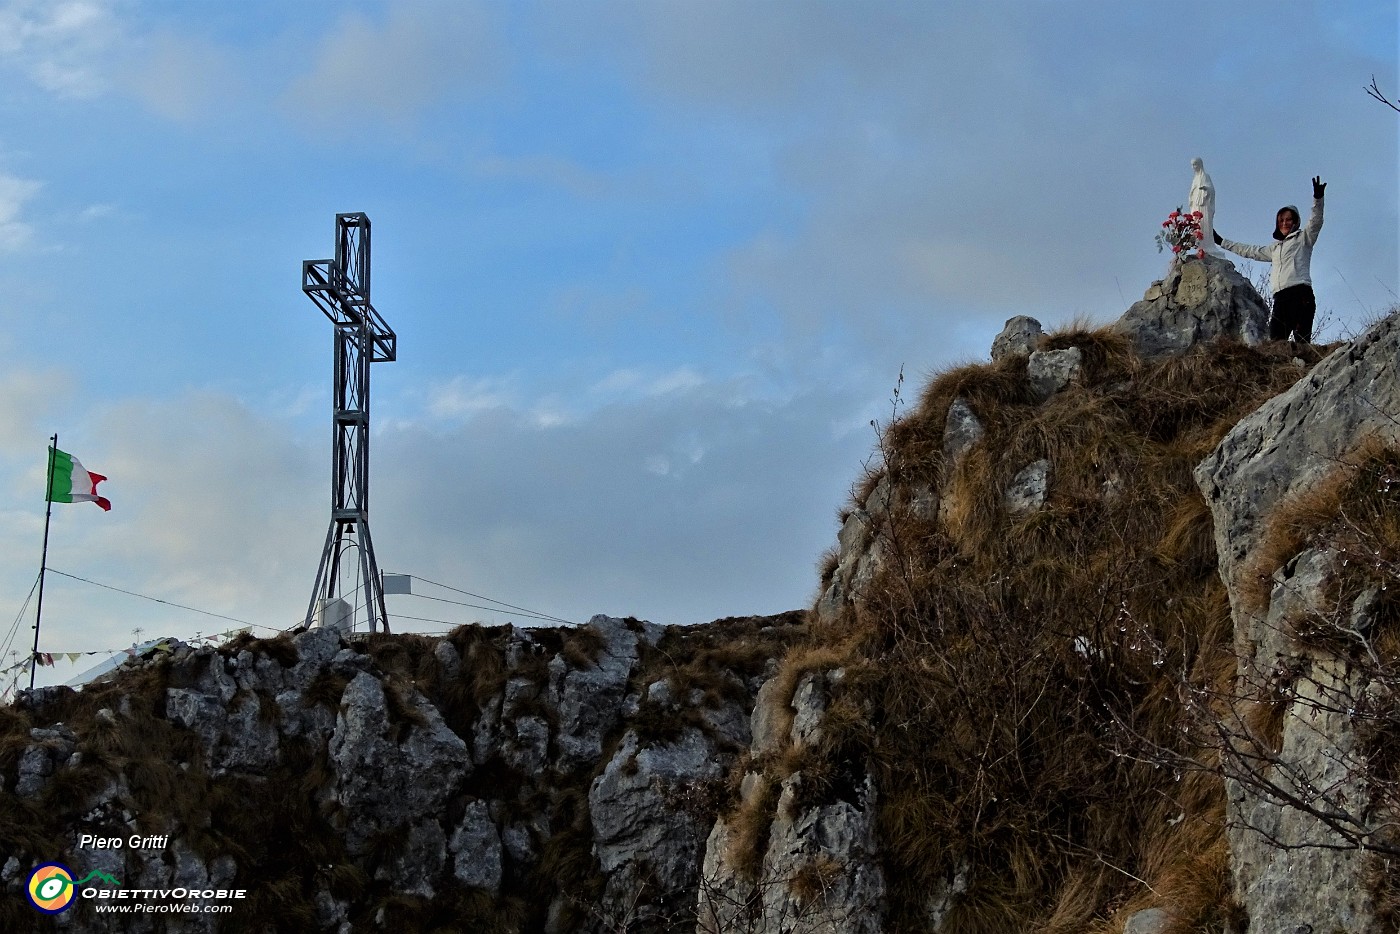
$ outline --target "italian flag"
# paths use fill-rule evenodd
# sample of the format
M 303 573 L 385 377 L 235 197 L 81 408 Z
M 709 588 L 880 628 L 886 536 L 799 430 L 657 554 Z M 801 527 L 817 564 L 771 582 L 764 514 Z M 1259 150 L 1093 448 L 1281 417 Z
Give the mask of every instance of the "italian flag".
M 78 459 L 55 448 L 51 448 L 51 468 L 48 501 L 61 503 L 94 502 L 105 511 L 110 511 L 112 505 L 108 499 L 97 494 L 96 487 L 99 482 L 106 480 L 105 476 L 87 471 Z

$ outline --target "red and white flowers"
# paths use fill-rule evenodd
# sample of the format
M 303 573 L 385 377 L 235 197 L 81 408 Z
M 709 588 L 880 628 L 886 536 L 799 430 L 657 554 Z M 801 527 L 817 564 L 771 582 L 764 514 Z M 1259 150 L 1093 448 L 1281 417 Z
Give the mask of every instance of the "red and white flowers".
M 1203 215 L 1200 211 L 1184 212 L 1178 206 L 1161 225 L 1162 229 L 1155 236 L 1159 252 L 1168 247 L 1180 258 L 1187 259 L 1193 252 L 1197 258 L 1204 259 L 1205 255 L 1200 224 Z

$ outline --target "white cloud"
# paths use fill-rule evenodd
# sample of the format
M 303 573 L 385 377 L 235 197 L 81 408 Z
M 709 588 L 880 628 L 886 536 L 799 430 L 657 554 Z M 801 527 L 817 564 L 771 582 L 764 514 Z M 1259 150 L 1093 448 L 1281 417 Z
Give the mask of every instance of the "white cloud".
M 757 196 L 789 207 L 731 247 L 722 274 L 733 319 L 750 316 L 754 308 L 777 310 L 790 339 L 840 340 L 848 352 L 887 367 L 921 348 L 943 358 L 985 354 L 991 336 L 1010 313 L 1033 313 L 1049 325 L 1081 315 L 1111 321 L 1162 271 L 1151 237 L 1157 221 L 1187 194 L 1190 156 L 1202 153 L 1241 220 L 1252 203 L 1265 218 L 1279 202 L 1305 199 L 1307 177 L 1325 169 L 1356 189 L 1354 205 L 1335 198 L 1328 232 L 1354 283 L 1378 267 L 1394 287 L 1395 140 L 1380 109 L 1367 121 L 1360 87 L 1376 65 L 1348 51 L 1357 35 L 1329 34 L 1330 14 L 1301 6 L 1280 19 L 1271 5 L 1256 3 L 1211 10 L 1212 29 L 1196 36 L 1194 16 L 1162 17 L 1104 5 L 1003 5 L 976 3 L 751 4 L 724 0 L 677 0 L 671 3 L 621 2 L 556 14 L 555 54 L 579 56 L 587 48 L 625 75 L 656 119 L 703 126 L 706 139 L 743 138 L 752 151 Z M 1355 66 L 1279 73 L 1267 67 L 1268 57 L 1302 55 Z M 1169 59 L 1192 48 L 1193 73 L 1178 80 L 1150 63 Z M 1311 112 L 1315 132 L 1299 134 L 1291 113 Z M 1105 40 L 1084 46 L 1079 40 L 1091 25 Z M 1338 278 L 1331 294 L 1349 295 Z M 967 341 L 949 346 L 954 329 Z M 1319 256 L 1314 273 L 1329 275 Z
M 161 32 L 132 43 L 120 68 L 120 79 L 124 85 L 158 115 L 170 120 L 187 121 L 209 115 L 219 106 L 226 107 L 241 97 L 250 50 L 243 50 L 241 68 L 233 49 L 199 37 Z
M 528 406 L 508 407 L 450 429 L 402 425 L 376 439 L 375 534 L 381 564 L 573 619 L 604 612 L 647 616 L 663 623 L 696 622 L 727 615 L 778 611 L 805 605 L 816 583 L 814 562 L 836 535 L 832 517 L 872 440 L 854 432 L 833 441 L 831 419 L 850 420 L 863 403 L 844 391 L 816 390 L 777 400 L 749 397 L 744 405 L 733 404 L 740 385 L 707 383 L 657 394 L 641 394 L 573 414 L 568 422 L 541 432 Z
M 87 504 L 54 507 L 48 563 L 63 572 L 151 597 L 278 628 L 290 625 L 304 612 L 329 517 L 328 454 L 319 444 L 303 443 L 288 422 L 263 417 L 225 395 L 192 392 L 161 401 L 130 399 L 91 409 L 81 418 L 67 418 L 60 446 L 80 457 L 88 468 L 108 476 L 101 488 L 114 504 L 108 513 Z M 52 419 L 67 382 L 58 374 L 8 374 L 0 384 L 0 498 L 0 513 L 16 520 L 0 522 L 0 603 L 13 618 L 38 566 L 43 507 L 44 436 L 30 423 Z M 137 625 L 153 636 L 217 632 L 234 624 L 65 578 L 55 578 L 45 590 L 44 643 L 49 651 L 80 651 L 123 646 Z
M 832 441 L 828 421 L 859 408 L 857 399 L 826 391 L 733 406 L 734 386 L 703 385 L 588 411 L 549 431 L 540 431 L 528 406 L 512 406 L 450 426 L 398 424 L 375 436 L 372 522 L 380 565 L 579 621 L 597 612 L 640 615 L 670 624 L 804 606 L 816 584 L 814 562 L 836 533 L 831 514 L 870 446 L 861 438 Z M 166 601 L 276 627 L 292 625 L 304 611 L 328 521 L 327 458 L 323 432 L 305 433 L 286 420 L 267 417 L 220 393 L 190 392 L 162 401 L 131 399 L 97 409 L 72 436 L 86 465 L 105 474 L 112 512 L 76 506 L 56 510 L 51 567 Z M 54 652 L 125 646 L 138 626 L 149 636 L 217 631 L 232 624 L 63 578 L 46 597 L 45 647 Z M 42 470 L 42 439 L 34 459 L 0 489 L 0 516 L 14 516 L 0 528 L 4 604 L 16 612 L 35 571 L 43 508 L 31 501 Z M 390 613 L 459 621 L 510 619 L 391 597 Z M 23 405 L 47 384 L 11 379 L 0 385 L 0 401 Z M 434 629 L 440 626 L 402 621 L 395 628 Z
M 37 370 L 18 366 L 0 375 L 0 457 L 34 465 L 40 473 L 39 485 L 42 486 L 42 468 L 44 441 L 53 430 L 44 423 L 52 421 L 57 411 L 64 406 L 71 394 L 69 378 L 58 370 Z
M 424 7 L 408 4 L 392 4 L 381 21 L 356 12 L 344 14 L 320 46 L 313 69 L 291 82 L 282 103 L 300 119 L 336 128 L 347 136 L 356 136 L 368 118 L 398 124 L 411 123 L 424 108 L 444 98 L 476 94 L 495 72 L 497 55 L 487 7 L 474 1 Z
M 112 216 L 116 214 L 118 209 L 115 204 L 107 203 L 97 203 L 89 206 L 81 211 L 79 215 L 79 220 L 84 222 L 102 220 Z
M 693 366 L 682 366 L 671 370 L 659 373 L 639 368 L 626 368 L 615 370 L 596 382 L 590 390 L 591 394 L 604 398 L 647 396 L 653 396 L 696 389 L 705 384 L 706 380 Z
M 21 214 L 25 206 L 43 188 L 43 183 L 0 173 L 0 251 L 14 251 L 31 243 L 33 232 L 32 226 L 21 218 Z
M 428 414 L 437 419 L 454 420 L 466 418 L 510 405 L 515 397 L 515 392 L 506 381 L 495 378 L 470 378 L 460 374 L 445 384 L 441 384 L 430 389 L 427 396 L 426 407 Z
M 266 418 L 225 395 L 193 391 L 164 401 L 135 399 L 119 402 L 92 413 L 102 435 L 80 453 L 86 465 L 110 477 L 103 489 L 114 504 L 111 513 L 91 516 L 70 534 L 64 570 L 160 598 L 278 628 L 290 625 L 304 609 L 329 514 L 325 480 L 327 453 L 298 439 L 289 422 Z M 101 599 L 95 605 L 112 605 L 114 619 L 147 617 L 182 634 L 219 625 L 200 618 L 154 610 L 149 604 Z
M 671 467 L 669 459 L 663 455 L 653 454 L 644 458 L 644 464 L 647 472 L 658 476 L 665 476 L 670 473 Z
M 21 71 L 33 82 L 48 91 L 68 97 L 91 97 L 106 89 L 108 54 L 120 35 L 120 29 L 111 3 L 104 0 L 10 0 L 0 7 L 0 58 Z

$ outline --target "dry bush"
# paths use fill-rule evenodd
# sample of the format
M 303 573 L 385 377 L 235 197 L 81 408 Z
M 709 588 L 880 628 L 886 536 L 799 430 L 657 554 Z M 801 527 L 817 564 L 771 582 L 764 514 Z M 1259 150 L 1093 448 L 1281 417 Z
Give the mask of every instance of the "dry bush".
M 1146 758 L 1171 768 L 1201 770 L 1212 781 L 1222 776 L 1278 807 L 1306 814 L 1336 835 L 1324 845 L 1370 852 L 1368 884 L 1382 925 L 1400 924 L 1400 875 L 1391 868 L 1400 854 L 1395 818 L 1400 812 L 1400 603 L 1400 586 L 1400 451 L 1372 438 L 1338 462 L 1328 475 L 1278 505 L 1266 521 L 1259 545 L 1239 575 L 1244 595 L 1243 610 L 1263 626 L 1278 584 L 1274 575 L 1305 550 L 1314 549 L 1335 556 L 1318 593 L 1323 601 L 1300 618 L 1278 619 L 1279 637 L 1297 653 L 1264 671 L 1248 646 L 1217 649 L 1214 672 L 1181 680 L 1183 712 L 1198 746 L 1189 752 L 1148 744 Z M 1316 717 L 1344 717 L 1357 738 L 1357 753 L 1343 755 L 1344 779 L 1329 778 L 1329 788 L 1314 788 L 1310 774 L 1316 764 L 1279 758 L 1286 717 L 1309 721 Z M 1193 891 L 1208 901 L 1212 888 L 1207 865 Z M 1251 828 L 1280 847 L 1312 846 L 1274 838 L 1269 828 Z M 1362 799 L 1334 790 L 1359 784 L 1369 792 Z M 1329 673 L 1334 658 L 1345 663 L 1347 675 L 1339 680 Z M 1239 922 L 1227 911 L 1219 921 L 1230 929 Z M 1359 622 L 1352 614 L 1362 605 L 1368 609 Z M 1196 929 L 1174 925 L 1172 934 Z
M 1278 507 L 1270 518 L 1246 580 L 1261 581 L 1306 547 L 1331 551 L 1336 557 L 1328 587 L 1330 605 L 1319 607 L 1311 618 L 1292 621 L 1291 634 L 1300 645 L 1323 649 L 1350 661 L 1357 695 L 1323 696 L 1319 703 L 1346 713 L 1359 734 L 1373 796 L 1372 806 L 1383 817 L 1400 813 L 1400 660 L 1400 450 L 1373 439 L 1339 461 L 1329 476 Z M 1357 841 L 1358 845 L 1400 857 L 1399 840 L 1391 828 L 1374 837 Z M 1369 605 L 1369 620 L 1353 626 L 1350 611 L 1360 601 Z

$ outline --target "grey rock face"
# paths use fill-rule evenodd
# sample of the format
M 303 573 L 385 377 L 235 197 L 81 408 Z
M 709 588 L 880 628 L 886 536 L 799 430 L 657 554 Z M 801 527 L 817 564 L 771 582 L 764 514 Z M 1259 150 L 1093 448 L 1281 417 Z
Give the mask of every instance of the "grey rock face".
M 557 707 L 560 719 L 557 766 L 562 771 L 568 771 L 600 758 L 604 736 L 618 726 L 628 678 L 639 657 L 639 637 L 624 621 L 600 615 L 592 618 L 587 625 L 602 637 L 603 647 L 595 667 L 568 670 L 557 688 Z
M 76 737 L 66 726 L 59 724 L 52 728 L 34 728 L 30 730 L 30 738 L 34 743 L 26 747 L 20 757 L 15 793 L 23 798 L 38 794 L 56 770 L 69 760 L 76 748 Z
M 875 793 L 873 783 L 867 778 L 854 803 L 844 801 L 800 811 L 795 805 L 803 779 L 799 771 L 783 782 L 763 869 L 764 878 L 771 882 L 762 889 L 764 931 L 783 932 L 838 930 L 855 934 L 878 934 L 883 930 L 884 880 L 875 839 Z
M 791 706 L 794 712 L 790 734 L 792 745 L 811 747 L 819 743 L 822 735 L 821 722 L 829 702 L 826 672 L 808 672 L 799 680 L 791 701 Z
M 536 774 L 543 769 L 548 760 L 550 733 L 548 722 L 538 716 L 528 715 L 510 720 L 508 729 L 514 733 L 513 742 L 502 750 L 502 759 L 518 772 L 528 775 Z
M 697 906 L 697 934 L 718 934 L 730 931 L 755 930 L 755 925 L 748 922 L 747 909 L 753 900 L 754 886 L 734 867 L 731 856 L 735 846 L 735 832 L 722 816 L 715 823 L 706 839 Z M 762 780 L 756 773 L 749 773 L 745 780 L 745 785 L 752 785 L 749 779 Z M 745 795 L 746 800 L 752 792 L 751 787 Z
M 21 756 L 18 769 L 18 776 L 15 792 L 22 797 L 34 796 L 41 790 L 54 769 L 53 763 L 46 748 L 36 745 L 32 745 L 25 748 Z
M 293 779 L 289 798 L 311 810 L 300 816 L 340 832 L 347 862 L 370 879 L 362 897 L 341 889 L 346 867 L 317 867 L 317 881 L 303 894 L 317 930 L 346 932 L 367 913 L 367 899 L 385 896 L 417 904 L 469 889 L 498 898 L 518 899 L 523 882 L 546 859 L 595 860 L 605 883 L 601 901 L 561 885 L 545 927 L 569 934 L 601 934 L 615 918 L 670 919 L 694 905 L 701 855 L 717 784 L 750 740 L 749 705 L 768 673 L 708 671 L 704 689 L 638 675 L 645 650 L 665 633 L 653 624 L 596 617 L 588 625 L 598 635 L 595 661 L 558 647 L 596 644 L 576 632 L 488 631 L 467 642 L 466 657 L 447 640 L 430 647 L 428 696 L 469 699 L 445 710 L 474 742 L 470 750 L 423 693 L 381 667 L 382 656 L 330 629 L 295 636 L 296 655 L 252 644 L 235 655 L 211 649 L 187 650 L 171 659 L 162 707 L 168 722 L 194 735 L 211 769 L 231 773 L 212 777 L 254 795 L 273 776 L 285 784 L 279 751 L 308 752 L 325 763 L 310 776 L 318 790 L 308 799 Z M 166 850 L 83 849 L 66 857 L 82 873 L 98 869 L 135 888 L 229 887 L 241 873 L 231 857 L 204 855 L 211 814 L 161 815 L 167 824 L 148 824 L 150 808 L 120 772 L 75 803 L 76 829 L 170 834 Z M 6 778 L 25 795 L 43 794 L 55 775 L 82 762 L 77 736 L 58 723 L 31 731 Z M 135 692 L 91 717 L 97 730 L 124 730 L 150 707 Z M 675 742 L 643 742 L 627 726 L 628 716 L 666 717 L 664 731 L 688 723 Z M 0 855 L 5 894 L 16 894 L 34 854 Z M 65 924 L 77 934 L 107 929 L 73 914 Z M 211 933 L 219 927 L 213 918 L 198 917 L 179 929 Z M 165 929 L 144 917 L 128 926 L 137 933 Z M 667 661 L 684 666 L 683 649 L 668 647 Z M 533 925 L 546 907 L 530 905 Z M 603 762 L 602 752 L 619 744 L 616 755 Z
M 727 746 L 732 749 L 749 748 L 752 741 L 750 719 L 745 709 L 747 705 L 723 703 L 718 706 L 711 706 L 706 703 L 704 693 L 693 688 L 686 698 L 688 708 L 699 710 L 704 729 L 721 746 Z M 747 689 L 742 680 L 730 671 L 724 679 L 735 696 L 741 696 Z
M 966 452 L 984 436 L 985 428 L 965 399 L 958 397 L 951 404 L 946 418 L 943 442 L 943 451 L 945 462 L 945 476 L 953 470 Z
M 1308 801 L 1325 811 L 1361 815 L 1369 811 L 1365 761 L 1357 746 L 1356 730 L 1345 708 L 1364 694 L 1366 686 L 1345 658 L 1295 642 L 1291 636 L 1299 622 L 1330 608 L 1329 580 L 1337 559 L 1333 553 L 1308 550 L 1275 575 L 1274 591 L 1266 619 L 1249 630 L 1259 635 L 1254 657 L 1241 661 L 1241 681 L 1249 689 L 1262 690 L 1277 671 L 1292 671 L 1291 701 L 1284 715 L 1281 747 L 1275 764 L 1255 766 L 1256 774 L 1292 798 Z M 1378 931 L 1372 900 L 1365 883 L 1366 857 L 1326 824 L 1240 774 L 1226 781 L 1233 877 L 1237 895 L 1263 930 L 1311 926 L 1320 931 L 1330 924 L 1350 932 Z M 1368 612 L 1365 605 L 1352 609 L 1354 616 Z
M 381 864 L 375 878 L 390 882 L 398 892 L 430 900 L 435 894 L 433 881 L 441 875 L 446 859 L 446 838 L 434 815 L 426 818 L 411 826 L 395 856 Z
M 881 531 L 889 514 L 891 503 L 891 486 L 887 475 L 881 477 L 866 496 L 848 515 L 838 536 L 838 551 L 837 566 L 818 601 L 817 612 L 820 618 L 831 618 L 847 604 L 857 599 L 879 570 L 884 553 Z
M 503 850 L 517 865 L 526 866 L 533 864 L 537 857 L 535 844 L 529 827 L 520 823 L 514 823 L 504 828 L 501 832 L 500 837 Z
M 695 817 L 667 801 L 668 796 L 684 795 L 689 785 L 718 779 L 722 774 L 721 760 L 710 740 L 697 729 L 687 728 L 675 742 L 643 746 L 635 733 L 629 731 L 602 774 L 593 782 L 588 799 L 594 835 L 594 852 L 604 873 L 609 876 L 604 911 L 619 916 L 640 892 L 644 879 L 657 888 L 661 901 L 680 899 L 692 893 L 698 874 L 705 831 Z
M 1311 486 L 1336 466 L 1336 460 L 1370 436 L 1394 442 L 1400 437 L 1400 424 L 1393 413 L 1400 412 L 1400 381 L 1393 377 L 1400 354 L 1400 320 L 1391 315 L 1317 364 L 1307 376 L 1236 425 L 1212 454 L 1196 468 L 1195 478 L 1212 509 L 1215 521 L 1215 537 L 1225 579 L 1229 581 L 1242 560 L 1253 550 L 1262 531 L 1262 520 L 1286 497 Z
M 1005 507 L 1012 516 L 1024 516 L 1041 508 L 1044 504 L 1048 491 L 1050 471 L 1050 464 L 1048 460 L 1041 459 L 1032 463 L 1018 472 L 1006 490 L 1003 498 Z
M 449 848 L 452 854 L 454 876 L 464 885 L 484 889 L 494 894 L 499 891 L 503 875 L 502 841 L 485 803 L 477 800 L 468 806 L 460 824 L 451 837 Z
M 1043 328 L 1039 321 L 1031 317 L 1022 315 L 1013 317 L 1007 320 L 1001 333 L 994 339 L 991 350 L 991 359 L 995 362 L 1012 355 L 1028 355 L 1035 351 L 1044 335 Z
M 752 737 L 751 744 L 752 754 L 756 756 L 774 755 L 779 752 L 784 738 L 779 731 L 779 724 L 787 722 L 782 709 L 787 700 L 778 696 L 781 687 L 776 680 L 768 680 L 759 690 L 750 720 Z
M 66 693 L 71 693 L 71 688 L 56 685 L 29 689 L 23 689 L 17 692 L 15 704 L 20 710 L 37 710 L 41 709 Z
M 229 672 L 225 659 L 212 649 L 206 648 L 194 652 L 177 661 L 173 667 L 178 672 L 198 671 L 194 678 L 192 692 L 215 699 L 220 704 L 227 705 L 232 699 L 239 689 L 237 682 Z
M 1164 909 L 1155 907 L 1136 912 L 1129 918 L 1123 929 L 1123 934 L 1164 934 L 1169 928 L 1171 917 Z
M 445 640 L 438 643 L 434 650 L 434 656 L 440 666 L 444 678 L 449 681 L 458 679 L 461 675 L 461 657 L 451 642 Z
M 172 688 L 166 691 L 166 711 L 170 720 L 197 734 L 208 760 L 214 761 L 227 718 L 224 706 L 215 698 L 192 690 Z
M 973 868 L 964 857 L 951 875 L 935 882 L 933 888 L 924 904 L 928 931 L 937 933 L 943 931 L 943 926 L 960 899 L 969 889 Z
M 364 853 L 375 834 L 409 826 L 429 816 L 437 816 L 467 772 L 469 761 L 466 744 L 445 726 L 438 711 L 414 692 L 410 700 L 425 726 L 412 725 L 401 743 L 395 739 L 396 725 L 390 722 L 383 684 L 373 676 L 362 672 L 347 686 L 329 747 L 335 778 L 330 792 L 345 814 L 347 851 L 356 856 Z
M 208 763 L 216 774 L 226 770 L 243 771 L 258 771 L 271 766 L 278 760 L 278 731 L 260 715 L 261 702 L 257 694 L 250 692 L 234 695 L 234 700 L 221 703 L 218 698 L 186 689 L 169 688 L 166 700 L 167 717 L 199 736 Z
M 277 695 L 275 699 L 282 720 L 280 730 L 283 735 L 289 737 L 302 737 L 319 742 L 333 731 L 335 716 L 334 712 L 321 704 L 310 702 L 307 697 L 295 690 L 285 690 Z
M 1241 275 L 1229 261 L 1208 255 L 1206 259 L 1173 263 L 1166 278 L 1150 287 L 1142 300 L 1132 306 L 1112 327 L 1130 338 L 1141 355 L 1150 360 L 1181 353 L 1202 342 L 1224 338 L 1235 339 L 1249 345 L 1259 344 L 1267 334 L 1268 309 L 1250 282 Z
M 290 670 L 287 677 L 288 686 L 304 691 L 319 673 L 325 670 L 345 646 L 341 633 L 334 626 L 309 630 L 294 637 L 293 641 L 298 653 L 298 661 Z
M 322 930 L 333 931 L 339 930 L 341 924 L 345 924 L 348 929 L 347 913 L 348 903 L 333 896 L 326 890 L 318 890 L 313 898 L 313 904 L 317 923 Z
M 182 840 L 177 837 L 170 840 L 170 853 L 173 859 L 173 871 L 170 881 L 176 885 L 193 888 L 226 887 L 233 881 L 236 867 L 232 859 L 226 856 L 214 859 L 208 864 Z
M 875 790 L 870 779 L 845 798 L 814 806 L 799 807 L 803 778 L 799 771 L 781 782 L 757 881 L 751 881 L 738 866 L 737 834 L 723 816 L 715 822 L 706 841 L 697 913 L 699 933 L 708 934 L 739 930 L 791 934 L 821 931 L 878 932 L 883 930 L 884 882 L 875 840 Z M 755 709 L 756 736 L 766 741 L 762 749 L 755 744 L 754 756 L 775 754 L 788 745 L 811 745 L 820 741 L 822 720 L 833 696 L 844 680 L 843 669 L 807 672 L 799 679 L 790 699 L 782 696 L 774 681 L 765 685 Z M 744 809 L 756 810 L 773 785 L 773 779 L 759 772 L 747 773 L 739 790 Z M 777 736 L 782 707 L 791 707 L 792 726 L 785 736 Z
M 1232 870 L 1236 894 L 1260 930 L 1287 930 L 1311 924 L 1316 930 L 1379 931 L 1356 851 L 1293 845 L 1310 841 L 1337 844 L 1335 832 L 1261 785 L 1259 778 L 1284 790 L 1354 813 L 1363 813 L 1358 782 L 1365 772 L 1354 729 L 1337 698 L 1358 697 L 1366 688 L 1343 658 L 1295 639 L 1297 623 L 1329 610 L 1335 598 L 1329 580 L 1331 554 L 1309 550 L 1276 570 L 1268 607 L 1257 612 L 1246 602 L 1242 571 L 1261 544 L 1268 516 L 1291 495 L 1307 489 L 1337 467 L 1337 460 L 1366 439 L 1376 437 L 1395 443 L 1400 431 L 1393 413 L 1400 411 L 1400 384 L 1394 366 L 1400 355 L 1400 323 L 1393 315 L 1318 364 L 1306 377 L 1237 424 L 1194 474 L 1213 514 L 1221 574 L 1230 592 L 1241 689 L 1259 693 L 1284 671 L 1292 693 L 1284 716 L 1282 745 L 1276 763 L 1257 766 L 1253 782 L 1244 771 L 1226 783 Z M 1368 608 L 1363 600 L 1351 608 L 1352 625 L 1364 626 Z
M 1077 346 L 1060 350 L 1033 352 L 1028 359 L 1027 374 L 1033 390 L 1039 398 L 1044 399 L 1064 389 L 1079 378 L 1082 365 L 1083 352 Z

